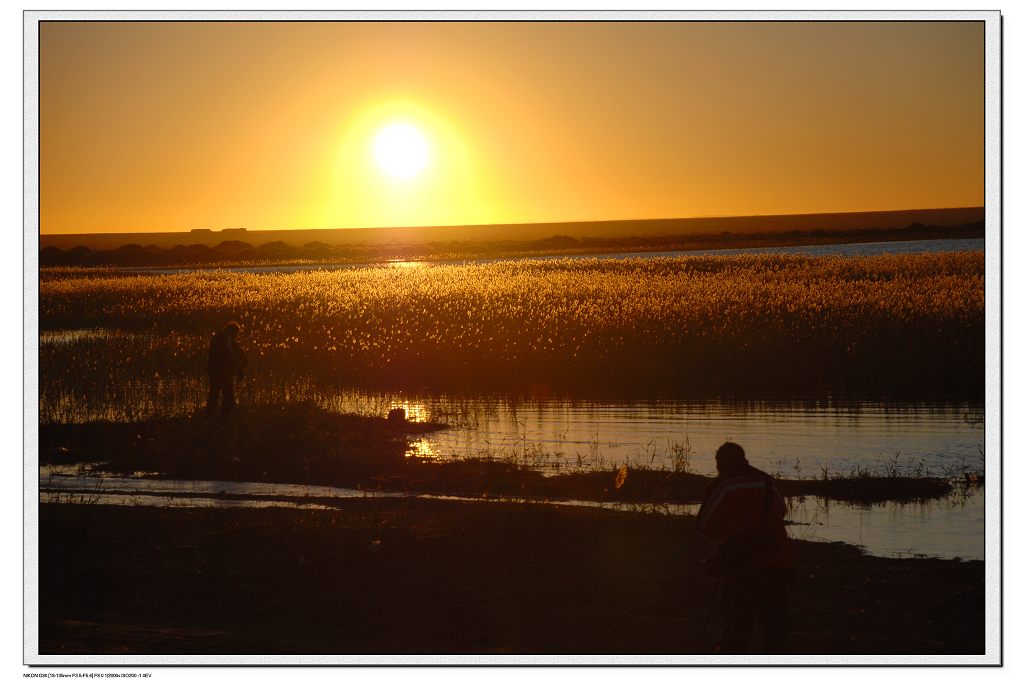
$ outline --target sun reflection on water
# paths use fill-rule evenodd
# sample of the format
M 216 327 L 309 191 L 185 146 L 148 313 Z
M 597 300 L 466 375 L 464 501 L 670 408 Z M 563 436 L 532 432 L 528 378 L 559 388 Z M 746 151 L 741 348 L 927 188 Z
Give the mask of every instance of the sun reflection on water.
M 397 268 L 414 269 L 422 268 L 428 266 L 428 262 L 413 260 L 396 260 L 388 262 L 388 266 Z
M 438 454 L 429 440 L 421 436 L 416 438 L 411 438 L 408 442 L 409 447 L 405 454 L 407 458 L 414 458 L 432 460 L 438 457 Z

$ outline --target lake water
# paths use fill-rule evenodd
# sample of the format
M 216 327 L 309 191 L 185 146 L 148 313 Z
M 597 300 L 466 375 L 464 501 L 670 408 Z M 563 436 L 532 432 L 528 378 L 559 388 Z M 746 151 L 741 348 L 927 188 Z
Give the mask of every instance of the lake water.
M 802 254 L 814 256 L 872 256 L 886 254 L 912 254 L 984 250 L 984 238 L 966 239 L 943 239 L 798 246 L 655 252 L 630 252 L 540 256 L 419 262 L 395 261 L 386 264 L 397 266 L 418 266 L 452 264 L 484 264 L 513 260 L 533 261 L 599 259 L 618 260 L 632 258 L 677 257 L 715 255 L 766 254 Z M 355 269 L 370 266 L 382 266 L 363 263 L 339 263 L 335 264 L 324 264 L 217 267 L 213 270 L 246 273 L 290 273 L 320 270 Z M 122 271 L 137 273 L 172 274 L 183 273 L 212 268 L 129 268 Z
M 491 398 L 453 398 L 401 395 L 370 395 L 355 390 L 337 395 L 326 403 L 332 410 L 384 414 L 389 407 L 403 407 L 411 421 L 451 417 L 452 428 L 414 438 L 412 453 L 440 460 L 483 457 L 537 467 L 549 473 L 578 469 L 607 469 L 624 464 L 672 468 L 674 461 L 684 457 L 691 472 L 714 474 L 714 451 L 726 439 L 743 444 L 751 463 L 775 475 L 810 478 L 865 469 L 879 474 L 894 473 L 953 477 L 968 472 L 984 472 L 984 407 L 968 403 L 903 403 L 777 400 L 753 402 L 656 400 L 635 402 L 549 400 L 525 402 Z M 813 541 L 838 541 L 857 545 L 874 555 L 984 559 L 984 488 L 952 497 L 920 503 L 862 506 L 810 497 L 790 501 L 790 537 Z M 668 511 L 693 515 L 695 507 L 673 506 Z
M 417 437 L 412 447 L 416 454 L 442 460 L 477 457 L 515 461 L 553 471 L 578 468 L 607 469 L 625 464 L 672 468 L 675 460 L 688 459 L 691 472 L 714 473 L 713 452 L 728 439 L 743 444 L 752 465 L 788 477 L 819 477 L 826 468 L 832 474 L 862 469 L 942 476 L 984 470 L 984 409 L 979 405 L 956 403 L 887 404 L 878 402 L 798 401 L 777 400 L 753 402 L 655 400 L 626 402 L 553 400 L 524 402 L 503 399 L 404 395 L 373 395 L 351 390 L 328 399 L 324 404 L 334 411 L 384 415 L 391 406 L 405 408 L 409 420 L 448 419 L 453 428 Z

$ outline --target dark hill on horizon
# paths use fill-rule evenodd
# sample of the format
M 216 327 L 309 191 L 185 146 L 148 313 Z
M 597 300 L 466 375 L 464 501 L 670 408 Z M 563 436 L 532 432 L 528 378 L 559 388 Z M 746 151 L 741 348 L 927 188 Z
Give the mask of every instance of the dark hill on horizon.
M 165 249 L 188 246 L 205 246 L 212 248 L 228 241 L 240 241 L 256 247 L 269 245 L 390 246 L 454 243 L 514 241 L 534 242 L 557 237 L 567 239 L 639 239 L 647 237 L 675 237 L 679 238 L 725 234 L 730 235 L 775 234 L 793 232 L 848 232 L 860 230 L 880 231 L 902 229 L 915 225 L 930 227 L 957 227 L 984 222 L 984 207 L 865 212 L 654 219 L 449 226 L 331 229 L 246 230 L 242 229 L 209 230 L 205 229 L 177 232 L 137 232 L 40 235 L 40 249 L 52 247 L 62 250 L 82 247 L 92 250 L 111 250 L 127 246 L 144 246 Z

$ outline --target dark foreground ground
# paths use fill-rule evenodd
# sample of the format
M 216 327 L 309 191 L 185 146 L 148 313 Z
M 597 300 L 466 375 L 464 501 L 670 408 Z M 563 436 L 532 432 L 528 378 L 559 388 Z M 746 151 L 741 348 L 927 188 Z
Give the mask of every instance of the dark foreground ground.
M 696 535 L 692 518 L 538 505 L 363 499 L 332 511 L 186 509 L 50 504 L 40 506 L 39 642 L 41 654 L 643 654 L 709 653 L 719 628 L 716 611 L 701 644 L 702 627 L 714 586 L 697 565 L 706 552 Z M 798 574 L 793 593 L 794 650 L 805 654 L 959 654 L 984 652 L 984 565 L 980 562 L 873 558 L 845 545 L 794 543 Z

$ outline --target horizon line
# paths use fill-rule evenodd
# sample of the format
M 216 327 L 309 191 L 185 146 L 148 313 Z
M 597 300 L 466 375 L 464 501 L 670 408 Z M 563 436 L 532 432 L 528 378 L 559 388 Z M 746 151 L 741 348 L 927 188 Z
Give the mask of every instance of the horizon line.
M 496 227 L 585 224 L 628 222 L 676 221 L 711 219 L 738 219 L 870 214 L 889 214 L 905 212 L 922 212 L 968 210 L 983 210 L 986 205 L 971 205 L 948 207 L 925 207 L 894 209 L 814 212 L 792 212 L 772 214 L 722 215 L 704 215 L 636 218 L 567 220 L 532 221 L 526 222 L 504 222 L 469 224 L 443 224 L 409 225 L 330 227 L 311 228 L 303 227 L 264 229 L 250 229 L 246 227 L 229 227 L 215 228 L 199 227 L 175 230 L 130 230 L 46 232 L 40 230 L 36 233 L 40 236 L 104 235 L 125 234 L 187 234 L 197 231 L 207 231 L 215 233 L 241 229 L 248 233 L 278 232 L 323 231 L 392 230 L 399 229 L 435 229 L 479 227 Z

